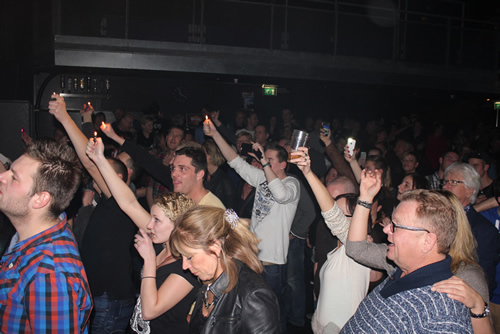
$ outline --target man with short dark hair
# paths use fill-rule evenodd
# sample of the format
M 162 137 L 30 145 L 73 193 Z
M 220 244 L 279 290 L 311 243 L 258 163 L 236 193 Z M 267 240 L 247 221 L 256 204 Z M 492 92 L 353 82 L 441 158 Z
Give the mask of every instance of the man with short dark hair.
M 439 159 L 439 167 L 437 171 L 430 175 L 426 176 L 430 186 L 430 189 L 441 189 L 442 185 L 442 180 L 444 177 L 444 172 L 448 166 L 455 162 L 459 161 L 459 156 L 457 152 L 453 151 L 446 151 Z
M 176 150 L 174 157 L 169 166 L 165 166 L 162 162 L 157 160 L 147 152 L 143 150 L 135 144 L 117 135 L 110 126 L 100 127 L 106 135 L 118 143 L 124 151 L 131 155 L 134 160 L 141 164 L 145 171 L 168 188 L 176 192 L 180 192 L 189 195 L 198 205 L 210 205 L 222 208 L 225 208 L 221 201 L 209 191 L 203 187 L 203 183 L 207 170 L 206 154 L 200 144 L 195 143 L 191 144 L 187 144 Z
M 206 155 L 201 145 L 197 144 L 195 145 L 187 145 L 182 147 L 176 151 L 174 159 L 171 165 L 171 174 L 175 192 L 180 192 L 188 195 L 199 205 L 209 205 L 226 209 L 222 202 L 211 192 L 204 187 L 203 183 L 207 174 L 208 175 Z
M 297 179 L 286 174 L 287 161 L 288 155 L 285 149 L 276 143 L 270 142 L 265 149 L 256 142 L 253 146 L 253 150 L 260 152 L 262 156 L 258 159 L 262 165 L 262 170 L 254 167 L 243 160 L 224 139 L 216 129 L 213 123 L 209 121 L 209 131 L 204 133 L 212 137 L 231 167 L 249 184 L 256 188 L 255 198 L 251 221 L 251 229 L 260 240 L 258 256 L 264 266 L 263 277 L 275 293 L 280 304 L 280 322 L 282 332 L 286 332 L 286 326 L 284 298 L 284 290 L 286 282 L 286 267 L 290 230 L 300 197 L 300 185 Z M 249 153 L 252 157 L 257 158 L 254 153 Z
M 53 94 L 49 103 L 49 112 L 63 125 L 69 136 L 81 162 L 94 181 L 94 187 L 100 195 L 96 206 L 90 215 L 88 223 L 84 233 L 81 248 L 82 260 L 85 266 L 94 302 L 94 308 L 90 326 L 90 331 L 97 334 L 101 331 L 116 332 L 125 331 L 135 304 L 135 290 L 131 250 L 136 227 L 130 219 L 118 206 L 97 167 L 88 157 L 85 152 L 88 140 L 67 112 L 65 101 L 60 95 Z M 117 173 L 124 181 L 128 183 L 128 174 L 126 166 L 119 159 L 110 159 L 111 163 Z
M 0 175 L 0 210 L 9 218 L 16 230 L 9 247 L 0 261 L 0 333 L 29 333 L 40 332 L 75 333 L 88 332 L 86 327 L 92 306 L 90 290 L 74 237 L 66 221 L 65 214 L 61 220 L 61 215 L 72 199 L 80 183 L 81 167 L 75 154 L 69 147 L 49 141 L 40 141 L 34 140 L 26 149 L 25 153 L 12 164 L 11 168 Z
M 476 204 L 483 202 L 485 200 L 494 196 L 493 185 L 493 179 L 489 176 L 489 172 L 491 165 L 491 159 L 486 152 L 475 152 L 468 157 L 468 163 L 477 171 L 480 176 L 481 186 L 476 200 Z
M 263 125 L 264 124 L 260 124 L 256 126 L 255 130 L 254 139 L 255 137 L 255 142 L 259 143 L 262 147 L 265 147 L 267 145 L 268 141 L 270 135 L 268 131 L 267 126 Z

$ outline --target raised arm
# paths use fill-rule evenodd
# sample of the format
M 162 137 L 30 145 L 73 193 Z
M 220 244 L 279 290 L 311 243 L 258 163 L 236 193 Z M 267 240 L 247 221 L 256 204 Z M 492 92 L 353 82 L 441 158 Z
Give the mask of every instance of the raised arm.
M 346 244 L 346 251 L 347 255 L 363 265 L 384 270 L 390 275 L 395 268 L 386 261 L 387 248 L 387 244 L 378 244 L 367 242 L 367 234 L 370 211 L 367 207 L 372 202 L 381 187 L 381 171 L 370 172 L 363 169 L 361 178 L 359 202 L 366 205 L 357 204 L 351 222 Z
M 85 152 L 87 144 L 87 138 L 69 115 L 67 111 L 64 99 L 59 95 L 54 93 L 50 98 L 55 99 L 49 102 L 49 112 L 62 124 L 68 135 L 72 143 L 81 162 L 98 186 L 101 191 L 107 198 L 111 197 L 111 193 L 107 187 L 105 182 L 94 163 L 88 157 Z
M 308 153 L 308 148 L 304 147 L 299 147 L 297 151 L 293 154 L 301 156 L 292 160 L 289 162 L 297 164 L 298 168 L 302 171 L 313 192 L 322 212 L 326 212 L 330 210 L 334 205 L 335 201 L 330 194 L 327 189 L 316 175 L 312 171 L 310 167 L 311 162 Z
M 206 122 L 208 123 L 208 127 L 204 127 L 204 130 L 205 135 L 212 137 L 216 143 L 226 160 L 229 162 L 233 161 L 238 155 L 237 154 L 234 150 L 217 130 L 214 124 L 209 120 Z
M 349 164 L 358 184 L 360 184 L 361 180 L 361 174 L 362 170 L 358 162 L 355 157 L 356 156 L 351 156 L 349 152 L 348 153 L 348 148 L 347 145 L 344 149 L 344 157 L 345 159 Z
M 87 156 L 94 162 L 107 185 L 110 192 L 120 207 L 132 220 L 140 229 L 147 230 L 147 226 L 151 218 L 150 214 L 140 205 L 132 191 L 129 187 L 119 176 L 108 161 L 104 156 L 104 146 L 100 137 L 95 143 L 93 138 L 88 140 L 86 151 Z
M 355 183 L 357 183 L 356 179 L 353 174 L 351 169 L 347 162 L 345 161 L 344 156 L 340 153 L 332 142 L 330 138 L 330 130 L 326 137 L 323 132 L 320 132 L 320 139 L 324 142 L 325 146 L 325 152 L 338 172 L 339 175 L 345 176 L 352 180 Z
M 236 146 L 236 142 L 237 140 L 235 134 L 228 128 L 222 124 L 219 119 L 219 111 L 214 111 L 210 113 L 210 119 L 216 127 L 217 131 L 231 144 Z
M 361 174 L 360 194 L 358 203 L 373 203 L 373 200 L 381 188 L 381 173 L 378 169 L 374 172 L 363 170 Z M 371 210 L 362 205 L 358 204 L 357 205 L 352 218 L 348 236 L 348 241 L 364 241 L 367 237 L 367 233 L 369 217 Z
M 126 140 L 115 133 L 111 125 L 107 123 L 100 126 L 100 127 L 104 134 L 121 145 L 121 149 L 131 156 L 136 163 L 140 163 L 146 172 L 157 181 L 171 191 L 173 190 L 173 185 L 169 166 L 165 166 L 162 161 L 157 159 L 152 155 L 141 147 L 132 141 Z

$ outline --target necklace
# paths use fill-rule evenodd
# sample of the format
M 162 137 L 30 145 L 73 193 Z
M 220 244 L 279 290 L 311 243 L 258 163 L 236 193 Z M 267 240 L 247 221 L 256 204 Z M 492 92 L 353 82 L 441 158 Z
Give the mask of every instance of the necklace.
M 157 267 L 158 268 L 165 264 L 172 259 L 173 259 L 173 255 L 171 254 L 170 254 L 158 264 Z
M 206 289 L 204 293 L 203 294 L 202 298 L 205 308 L 208 309 L 212 307 L 215 303 L 215 296 L 214 299 L 209 305 L 208 300 L 208 295 L 209 289 L 211 285 L 212 284 L 208 284 Z

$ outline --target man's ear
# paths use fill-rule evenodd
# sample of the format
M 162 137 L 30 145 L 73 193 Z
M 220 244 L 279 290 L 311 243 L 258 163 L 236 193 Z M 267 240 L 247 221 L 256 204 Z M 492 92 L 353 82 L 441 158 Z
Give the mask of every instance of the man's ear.
M 196 172 L 196 179 L 199 180 L 203 180 L 204 174 L 205 176 L 205 172 L 204 170 L 200 170 L 197 174 Z
M 486 164 L 484 165 L 484 169 L 487 173 L 490 167 L 490 164 Z
M 32 208 L 37 209 L 41 209 L 45 207 L 50 204 L 51 198 L 50 194 L 45 191 L 41 192 L 33 195 L 32 200 Z
M 422 249 L 424 253 L 427 253 L 431 251 L 434 247 L 437 247 L 437 235 L 433 233 L 427 233 L 425 237 L 423 247 Z
M 472 195 L 474 192 L 474 191 L 475 190 L 466 188 L 466 192 L 467 198 L 468 198 L 470 199 Z
M 280 165 L 281 169 L 286 169 L 287 165 L 287 162 L 285 161 L 281 162 Z

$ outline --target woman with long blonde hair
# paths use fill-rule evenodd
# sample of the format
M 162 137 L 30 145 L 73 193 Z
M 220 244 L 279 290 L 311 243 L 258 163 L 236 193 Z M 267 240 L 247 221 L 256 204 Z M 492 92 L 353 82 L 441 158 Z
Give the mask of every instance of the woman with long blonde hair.
M 188 329 L 187 315 L 196 295 L 200 285 L 194 276 L 182 269 L 182 262 L 174 257 L 170 250 L 168 242 L 174 227 L 174 221 L 188 209 L 197 205 L 188 195 L 179 193 L 169 193 L 156 198 L 149 213 L 142 207 L 129 187 L 112 168 L 103 154 L 104 147 L 100 138 L 95 141 L 90 139 L 87 146 L 86 153 L 94 162 L 107 185 L 112 195 L 120 207 L 138 227 L 139 231 L 135 236 L 134 246 L 144 261 L 141 277 L 140 295 L 137 301 L 130 323 L 131 328 L 138 333 L 186 333 Z M 164 245 L 157 255 L 152 243 Z
M 226 210 L 208 206 L 200 206 L 189 210 L 178 219 L 170 238 L 170 247 L 174 255 L 182 257 L 183 269 L 189 269 L 204 285 L 200 291 L 191 317 L 189 333 L 279 333 L 279 309 L 276 297 L 260 274 L 263 268 L 257 256 L 259 241 L 250 230 L 247 222 L 239 218 L 232 209 Z

